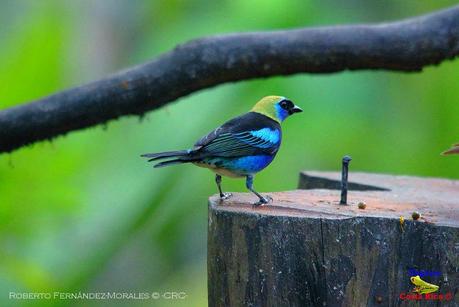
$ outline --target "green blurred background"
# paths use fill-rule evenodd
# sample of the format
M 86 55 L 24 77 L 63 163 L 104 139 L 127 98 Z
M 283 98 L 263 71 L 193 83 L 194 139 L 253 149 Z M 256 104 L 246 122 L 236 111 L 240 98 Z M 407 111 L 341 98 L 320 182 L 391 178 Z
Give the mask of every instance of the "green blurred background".
M 449 61 L 416 74 L 373 71 L 348 72 L 328 75 L 300 75 L 228 84 L 196 93 L 160 110 L 148 113 L 143 119 L 129 117 L 101 126 L 72 133 L 51 142 L 43 142 L 0 157 L 0 306 L 7 306 L 24 302 L 8 300 L 8 292 L 97 291 L 144 292 L 181 291 L 188 293 L 185 300 L 130 301 L 134 305 L 165 305 L 206 306 L 206 250 L 207 198 L 216 192 L 213 175 L 207 170 L 188 165 L 154 170 L 138 155 L 145 152 L 188 148 L 198 138 L 226 120 L 246 111 L 262 96 L 276 94 L 288 96 L 306 111 L 285 122 L 283 145 L 274 163 L 256 178 L 255 185 L 259 191 L 275 191 L 295 189 L 300 170 L 338 170 L 343 154 L 353 155 L 352 171 L 459 178 L 459 158 L 439 156 L 440 152 L 459 139 L 459 90 L 458 81 L 459 61 Z M 63 89 L 101 78 L 124 68 L 147 61 L 187 40 L 211 34 L 245 31 L 281 29 L 307 26 L 392 20 L 425 13 L 454 4 L 457 1 L 314 1 L 296 0 L 268 1 L 264 0 L 200 1 L 101 1 L 16 1 L 0 0 L 0 109 L 39 98 Z M 87 301 L 34 301 L 38 305 L 74 305 L 89 306 L 109 302 Z M 245 191 L 243 180 L 225 179 L 224 190 Z

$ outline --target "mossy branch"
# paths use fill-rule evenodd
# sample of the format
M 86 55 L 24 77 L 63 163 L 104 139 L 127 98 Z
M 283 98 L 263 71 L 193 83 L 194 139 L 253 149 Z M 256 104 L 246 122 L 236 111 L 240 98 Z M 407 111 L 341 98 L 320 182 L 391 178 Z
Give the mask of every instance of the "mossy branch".
M 68 132 L 96 125 L 127 115 L 141 115 L 194 92 L 223 83 L 280 75 L 290 75 L 300 73 L 329 73 L 347 70 L 378 69 L 412 72 L 421 71 L 423 67 L 436 64 L 459 55 L 459 5 L 451 8 L 430 14 L 401 21 L 371 25 L 352 25 L 310 28 L 268 32 L 240 33 L 197 39 L 184 44 L 150 62 L 88 84 L 70 89 L 32 102 L 0 111 L 0 152 L 9 152 L 28 144 L 62 135 Z

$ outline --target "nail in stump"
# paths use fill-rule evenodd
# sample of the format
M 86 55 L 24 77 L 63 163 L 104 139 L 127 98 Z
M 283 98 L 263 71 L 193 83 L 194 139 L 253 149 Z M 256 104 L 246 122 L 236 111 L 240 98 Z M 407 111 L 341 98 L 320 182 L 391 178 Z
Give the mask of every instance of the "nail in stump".
M 347 155 L 342 158 L 342 168 L 341 187 L 341 197 L 340 204 L 345 205 L 347 204 L 347 194 L 348 186 L 347 188 L 348 178 L 348 174 L 349 164 L 352 159 L 350 156 Z

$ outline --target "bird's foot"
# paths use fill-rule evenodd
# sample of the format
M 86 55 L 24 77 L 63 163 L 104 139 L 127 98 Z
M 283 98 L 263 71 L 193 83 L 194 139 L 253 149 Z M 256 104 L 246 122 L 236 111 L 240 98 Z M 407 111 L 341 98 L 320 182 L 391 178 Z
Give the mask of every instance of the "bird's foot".
M 258 202 L 257 202 L 252 205 L 255 209 L 255 207 L 259 207 L 264 205 L 268 203 L 273 201 L 272 197 L 268 196 L 264 197 L 261 197 Z
M 220 200 L 226 200 L 232 197 L 232 193 L 224 193 L 220 194 Z

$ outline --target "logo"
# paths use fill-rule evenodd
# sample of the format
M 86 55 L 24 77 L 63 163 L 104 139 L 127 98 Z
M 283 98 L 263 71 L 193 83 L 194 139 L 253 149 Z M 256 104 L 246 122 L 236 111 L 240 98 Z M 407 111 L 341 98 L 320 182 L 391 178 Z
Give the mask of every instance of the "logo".
M 441 272 L 439 271 L 421 270 L 413 269 L 409 269 L 408 272 L 409 272 L 409 276 L 414 276 L 418 275 L 422 278 L 427 277 L 441 277 Z
M 411 282 L 415 285 L 415 289 L 414 287 L 413 291 L 414 292 L 422 294 L 426 294 L 438 291 L 439 287 L 439 286 L 432 284 L 426 282 L 421 279 L 419 275 L 418 275 L 410 278 Z
M 414 287 L 412 290 L 407 293 L 406 292 L 402 292 L 399 297 L 402 300 L 408 300 L 419 301 L 423 300 L 434 301 L 448 301 L 452 300 L 453 296 L 452 292 L 442 293 L 435 293 L 439 290 L 439 286 L 425 281 L 421 278 L 419 274 L 415 276 L 411 276 L 410 280 Z M 422 271 L 424 276 L 440 276 L 440 272 L 430 271 Z

